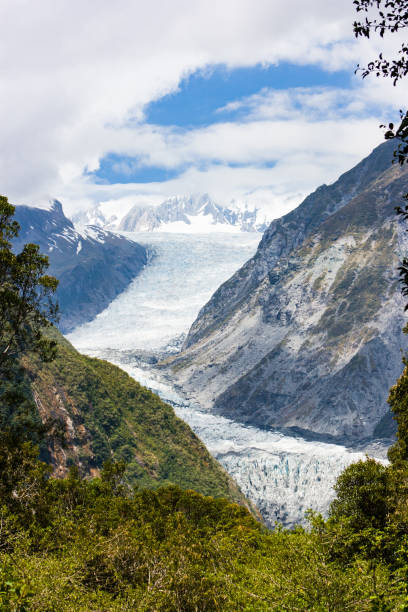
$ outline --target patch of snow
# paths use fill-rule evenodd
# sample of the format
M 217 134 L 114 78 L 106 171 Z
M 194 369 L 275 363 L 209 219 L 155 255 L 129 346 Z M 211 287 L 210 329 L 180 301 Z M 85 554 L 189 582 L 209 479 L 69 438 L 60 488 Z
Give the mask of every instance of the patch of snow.
M 104 243 L 106 240 L 106 234 L 103 230 L 98 227 L 94 226 L 85 226 L 81 232 L 81 233 L 85 239 L 90 239 L 100 243 Z
M 55 210 L 55 200 L 53 199 L 40 199 L 35 201 L 36 202 L 31 205 L 32 204 L 26 204 L 31 208 L 35 208 L 46 211 L 51 211 Z

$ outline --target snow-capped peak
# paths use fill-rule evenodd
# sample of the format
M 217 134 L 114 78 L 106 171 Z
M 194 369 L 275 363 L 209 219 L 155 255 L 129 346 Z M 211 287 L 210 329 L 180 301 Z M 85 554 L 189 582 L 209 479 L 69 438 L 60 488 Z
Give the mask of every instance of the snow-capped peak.
M 250 209 L 247 204 L 232 200 L 229 205 L 223 206 L 216 202 L 207 194 L 198 195 L 175 195 L 166 199 L 158 206 L 137 204 L 125 211 L 112 211 L 104 204 L 99 204 L 88 210 L 74 216 L 73 220 L 76 225 L 92 225 L 101 227 L 105 229 L 138 232 L 151 232 L 155 231 L 185 233 L 232 232 L 250 231 L 255 232 L 264 232 L 271 220 L 264 211 L 254 208 Z
M 265 219 L 260 220 L 257 209 L 250 211 L 222 206 L 210 198 L 207 194 L 196 196 L 174 196 L 166 200 L 156 207 L 150 206 L 134 206 L 124 218 L 118 228 L 125 231 L 151 231 L 193 233 L 202 233 L 218 231 L 224 232 L 255 231 L 264 231 L 267 226 Z

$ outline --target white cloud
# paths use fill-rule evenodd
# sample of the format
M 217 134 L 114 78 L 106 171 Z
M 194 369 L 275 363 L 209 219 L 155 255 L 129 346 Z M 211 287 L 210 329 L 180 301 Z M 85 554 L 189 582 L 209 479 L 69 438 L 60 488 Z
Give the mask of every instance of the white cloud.
M 71 191 L 65 190 L 65 201 L 71 207 L 75 207 L 81 196 L 86 194 L 89 202 L 110 200 L 112 210 L 133 198 L 135 203 L 158 203 L 167 197 L 176 194 L 208 192 L 219 201 L 228 202 L 235 199 L 272 209 L 277 216 L 283 214 L 300 201 L 303 196 L 320 184 L 335 180 L 339 174 L 353 166 L 379 142 L 376 119 L 367 120 L 329 121 L 316 123 L 304 121 L 262 121 L 239 124 L 221 124 L 186 134 L 166 149 L 166 138 L 161 148 L 158 144 L 151 155 L 151 162 L 169 165 L 197 160 L 176 179 L 160 183 L 115 185 L 93 185 L 83 180 L 71 185 Z M 265 162 L 277 162 L 271 167 L 265 167 Z M 213 159 L 219 159 L 215 165 Z M 239 163 L 239 167 L 230 165 Z
M 230 67 L 285 61 L 323 65 L 329 69 L 348 68 L 351 72 L 356 62 L 371 57 L 376 53 L 373 41 L 355 41 L 350 30 L 355 16 L 351 3 L 334 0 L 273 0 L 172 0 L 151 0 L 147 3 L 124 0 L 117 4 L 107 0 L 40 0 L 3 0 L 0 6 L 2 33 L 0 44 L 1 95 L 0 112 L 2 147 L 0 154 L 1 191 L 13 201 L 35 203 L 47 193 L 64 199 L 73 210 L 98 199 L 143 198 L 156 200 L 173 192 L 213 191 L 215 196 L 286 201 L 326 180 L 330 180 L 369 151 L 380 137 L 376 129 L 380 119 L 370 113 L 365 95 L 374 103 L 388 104 L 389 90 L 377 80 L 358 84 L 353 94 L 344 93 L 344 111 L 336 111 L 336 93 L 325 90 L 282 94 L 268 93 L 237 103 L 247 107 L 246 121 L 225 123 L 186 132 L 143 125 L 143 108 L 148 102 L 177 89 L 181 78 L 196 70 L 223 63 Z M 177 179 L 161 184 L 114 186 L 95 186 L 82 176 L 85 169 L 97 169 L 100 158 L 110 151 L 140 156 L 140 161 L 172 168 L 188 164 L 188 169 Z M 272 160 L 278 161 L 274 168 L 261 167 Z M 367 118 L 358 121 L 352 117 L 367 112 Z M 238 163 L 245 167 L 229 167 Z
M 302 87 L 280 90 L 265 88 L 256 94 L 233 101 L 218 109 L 217 113 L 221 116 L 240 111 L 245 114 L 247 120 L 293 120 L 306 118 L 310 121 L 320 121 L 332 118 L 363 117 L 378 113 L 393 114 L 400 108 L 402 101 L 407 99 L 408 91 L 408 81 L 400 82 L 397 90 L 389 80 L 366 79 L 362 82 L 355 80 L 351 88 L 347 89 L 324 87 Z

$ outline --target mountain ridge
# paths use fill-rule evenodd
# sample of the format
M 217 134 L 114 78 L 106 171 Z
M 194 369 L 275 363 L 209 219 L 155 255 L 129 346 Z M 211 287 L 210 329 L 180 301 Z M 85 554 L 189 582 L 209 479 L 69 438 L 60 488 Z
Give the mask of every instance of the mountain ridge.
M 391 143 L 385 143 L 375 148 L 373 152 L 353 168 L 341 175 L 339 179 L 329 186 L 322 185 L 304 199 L 300 205 L 292 211 L 280 218 L 273 220 L 264 233 L 256 253 L 233 277 L 221 286 L 213 296 L 214 300 L 225 298 L 231 311 L 236 302 L 240 300 L 257 282 L 267 274 L 269 269 L 282 257 L 287 255 L 302 242 L 311 231 L 339 208 L 343 207 L 352 196 L 349 192 L 344 200 L 343 189 L 351 188 L 351 193 L 356 192 L 359 186 L 368 185 L 375 175 L 389 168 L 393 158 L 393 147 Z M 203 323 L 211 303 L 211 299 L 201 310 L 196 321 L 192 326 L 186 338 L 185 348 L 195 341 L 197 325 Z M 242 291 L 237 296 L 233 295 L 236 289 Z M 235 276 L 240 283 L 234 283 Z M 346 184 L 343 188 L 342 179 Z M 314 211 L 310 216 L 310 209 Z
M 24 355 L 21 361 L 35 405 L 42 422 L 52 424 L 42 443 L 42 455 L 53 468 L 53 473 L 57 478 L 66 476 L 71 465 L 76 465 L 83 476 L 92 477 L 98 476 L 104 462 L 108 460 L 124 461 L 127 465 L 127 482 L 132 486 L 144 488 L 156 488 L 163 485 L 174 484 L 186 489 L 193 489 L 204 494 L 222 497 L 247 505 L 246 500 L 234 482 L 212 456 L 186 423 L 176 416 L 172 407 L 162 401 L 159 397 L 137 382 L 121 369 L 105 361 L 81 355 L 55 328 L 50 328 L 46 334 L 57 341 L 57 354 L 55 360 L 48 363 L 41 362 L 39 358 L 31 354 Z
M 201 195 L 175 196 L 168 198 L 157 206 L 149 205 L 134 205 L 126 214 L 109 215 L 102 210 L 102 206 L 98 204 L 91 209 L 73 216 L 74 223 L 80 225 L 92 223 L 108 229 L 130 232 L 150 232 L 155 231 L 189 233 L 203 233 L 216 231 L 223 232 L 237 231 L 262 232 L 268 227 L 268 216 L 266 212 L 256 208 L 250 209 L 233 202 L 228 205 L 221 205 L 217 203 L 207 194 Z
M 55 200 L 46 208 L 39 208 L 20 206 L 15 206 L 15 218 L 20 226 L 19 237 L 13 241 L 13 248 L 19 251 L 26 242 L 39 244 L 41 252 L 48 256 L 50 264 L 49 273 L 57 277 L 59 281 L 57 296 L 60 306 L 61 317 L 59 325 L 62 332 L 68 332 L 78 325 L 92 319 L 126 288 L 147 263 L 149 254 L 146 248 L 127 238 L 95 226 L 85 226 L 79 232 L 64 214 L 61 202 Z

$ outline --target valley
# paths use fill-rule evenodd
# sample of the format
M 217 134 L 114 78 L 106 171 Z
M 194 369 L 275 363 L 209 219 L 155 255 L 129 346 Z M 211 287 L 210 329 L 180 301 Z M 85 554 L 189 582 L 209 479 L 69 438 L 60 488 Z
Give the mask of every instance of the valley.
M 367 454 L 383 461 L 396 429 L 386 400 L 390 388 L 402 373 L 401 352 L 405 347 L 403 302 L 398 283 L 397 262 L 408 250 L 407 234 L 396 218 L 392 207 L 408 186 L 408 172 L 391 165 L 392 147 L 386 142 L 330 186 L 322 185 L 289 214 L 273 221 L 262 235 L 261 226 L 250 222 L 246 208 L 236 214 L 211 202 L 206 195 L 170 198 L 151 216 L 152 211 L 132 209 L 119 224 L 111 222 L 97 209 L 80 218 L 76 227 L 65 215 L 61 204 L 54 199 L 46 208 L 17 207 L 16 217 L 22 227 L 16 249 L 26 241 L 38 243 L 49 256 L 51 272 L 61 279 L 57 294 L 62 312 L 59 327 L 78 351 L 93 357 L 101 357 L 127 371 L 132 377 L 161 396 L 193 430 L 261 512 L 268 526 L 277 521 L 289 526 L 303 521 L 308 507 L 326 513 L 333 495 L 332 486 L 344 467 Z M 144 231 L 124 231 L 136 227 L 144 227 Z
M 288 526 L 304 521 L 304 513 L 310 508 L 325 513 L 333 496 L 331 488 L 342 469 L 350 463 L 364 457 L 365 452 L 380 458 L 385 458 L 386 446 L 383 442 L 355 448 L 322 440 L 306 439 L 292 431 L 263 429 L 236 422 L 231 419 L 204 411 L 201 406 L 172 384 L 171 376 L 156 367 L 158 361 L 178 352 L 189 329 L 201 307 L 217 288 L 255 252 L 260 235 L 247 233 L 198 235 L 146 234 L 126 234 L 135 241 L 153 251 L 155 256 L 129 287 L 92 321 L 76 328 L 67 338 L 78 350 L 91 356 L 105 359 L 119 366 L 142 384 L 157 392 L 161 398 L 173 405 L 177 415 L 187 422 L 213 455 L 237 482 L 245 495 L 257 505 L 268 525 L 273 526 L 276 520 Z
M 147 233 L 126 233 L 125 236 L 142 245 L 152 253 L 151 261 L 120 296 L 90 322 L 76 328 L 67 338 L 80 350 L 113 348 L 165 352 L 177 351 L 200 309 L 211 296 L 215 289 L 230 277 L 255 251 L 261 237 L 260 233 L 214 234 L 201 234 L 193 236 L 183 234 Z
M 13 2 L 2 1 L 2 125 L 0 221 L 0 612 L 408 612 L 408 104 L 408 0 L 186 2 Z

